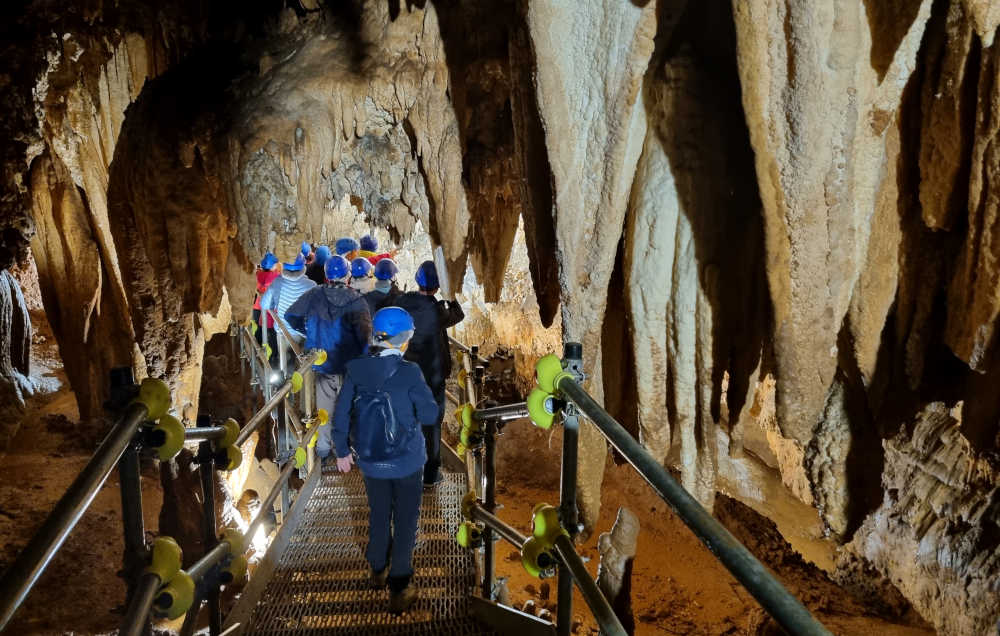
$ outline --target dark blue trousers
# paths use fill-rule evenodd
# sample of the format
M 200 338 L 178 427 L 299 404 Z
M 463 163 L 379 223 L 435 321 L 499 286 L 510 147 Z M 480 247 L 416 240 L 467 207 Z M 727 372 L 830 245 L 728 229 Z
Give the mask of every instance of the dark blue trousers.
M 393 479 L 380 479 L 364 477 L 370 512 L 369 525 L 369 541 L 366 552 L 366 558 L 374 571 L 379 572 L 391 563 L 388 575 L 389 588 L 396 593 L 407 586 L 413 574 L 412 559 L 419 519 L 419 512 L 422 496 L 423 470 L 403 478 Z
M 423 484 L 434 484 L 439 477 L 439 472 L 441 461 L 441 428 L 445 413 L 446 399 L 444 387 L 442 387 L 439 392 L 435 392 L 434 396 L 439 408 L 439 414 L 435 425 L 421 427 L 425 440 L 425 445 L 427 457 L 423 474 Z

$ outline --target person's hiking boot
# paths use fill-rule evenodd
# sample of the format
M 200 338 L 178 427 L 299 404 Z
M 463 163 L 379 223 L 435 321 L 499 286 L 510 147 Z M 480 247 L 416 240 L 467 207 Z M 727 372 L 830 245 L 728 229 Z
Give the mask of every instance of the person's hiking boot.
M 408 585 L 400 591 L 390 593 L 389 606 L 389 611 L 394 614 L 401 614 L 409 609 L 418 597 L 418 593 L 414 585 Z
M 434 489 L 437 486 L 444 481 L 444 477 L 440 472 L 433 482 L 424 482 L 423 485 L 424 490 L 427 491 Z
M 389 567 L 387 566 L 380 571 L 371 570 L 371 579 L 373 586 L 377 589 L 382 589 L 386 586 Z

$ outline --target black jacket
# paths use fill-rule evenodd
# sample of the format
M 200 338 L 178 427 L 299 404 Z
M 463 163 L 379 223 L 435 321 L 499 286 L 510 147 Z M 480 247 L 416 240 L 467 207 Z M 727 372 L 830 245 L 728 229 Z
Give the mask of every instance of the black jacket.
M 451 357 L 445 329 L 458 323 L 464 318 L 464 313 L 458 302 L 441 300 L 416 292 L 408 292 L 388 301 L 382 306 L 397 306 L 406 310 L 414 320 L 415 331 L 405 354 L 405 358 L 418 364 L 429 387 L 437 395 L 443 392 L 446 380 L 451 372 Z
M 394 282 L 387 293 L 377 289 L 375 289 L 364 294 L 365 301 L 368 303 L 370 314 L 374 317 L 375 312 L 384 307 L 392 305 L 392 301 L 403 293 Z
M 307 265 L 305 275 L 310 279 L 317 283 L 317 285 L 322 285 L 326 283 L 325 272 L 325 265 L 316 262 Z

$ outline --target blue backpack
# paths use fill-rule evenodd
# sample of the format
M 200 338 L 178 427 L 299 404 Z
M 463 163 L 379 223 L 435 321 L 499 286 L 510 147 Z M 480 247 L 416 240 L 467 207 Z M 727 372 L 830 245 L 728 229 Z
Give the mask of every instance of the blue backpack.
M 369 462 L 380 462 L 395 459 L 404 453 L 413 431 L 407 430 L 397 421 L 390 396 L 382 387 L 400 370 L 398 366 L 375 388 L 358 385 L 352 404 L 351 431 L 352 445 L 361 460 Z

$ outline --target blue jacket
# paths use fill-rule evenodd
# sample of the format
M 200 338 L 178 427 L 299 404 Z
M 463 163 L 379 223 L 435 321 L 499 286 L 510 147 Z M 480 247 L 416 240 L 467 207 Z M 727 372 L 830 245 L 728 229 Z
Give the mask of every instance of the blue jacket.
M 314 287 L 297 299 L 285 312 L 284 317 L 289 326 L 306 333 L 305 348 L 310 349 L 325 349 L 328 357 L 324 364 L 314 367 L 318 372 L 338 375 L 343 373 L 348 362 L 364 354 L 371 336 L 371 319 L 366 302 L 360 293 L 340 283 Z
M 417 365 L 404 360 L 401 356 L 389 353 L 385 355 L 371 355 L 356 359 L 348 363 L 342 387 L 338 396 L 333 417 L 333 438 L 337 457 L 345 457 L 350 454 L 349 438 L 353 403 L 358 387 L 369 387 L 373 390 L 382 384 L 382 390 L 389 394 L 395 416 L 399 425 L 411 431 L 405 452 L 399 457 L 389 461 L 377 462 L 366 462 L 358 459 L 359 468 L 366 477 L 381 479 L 390 479 L 406 477 L 422 469 L 426 461 L 425 441 L 420 429 L 421 425 L 432 425 L 437 422 L 438 406 Z M 364 421 L 356 423 L 358 427 L 367 425 Z M 395 374 L 386 379 L 395 369 Z

